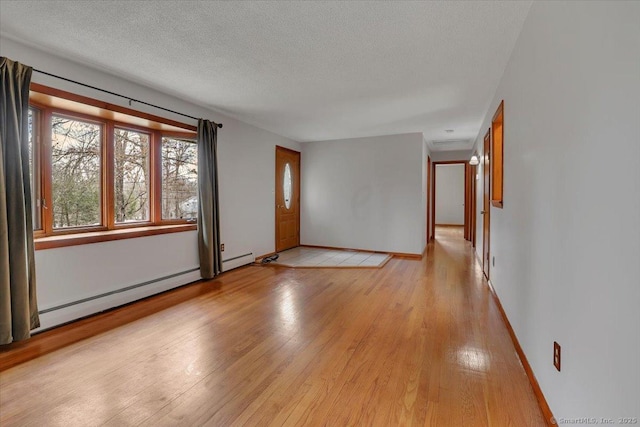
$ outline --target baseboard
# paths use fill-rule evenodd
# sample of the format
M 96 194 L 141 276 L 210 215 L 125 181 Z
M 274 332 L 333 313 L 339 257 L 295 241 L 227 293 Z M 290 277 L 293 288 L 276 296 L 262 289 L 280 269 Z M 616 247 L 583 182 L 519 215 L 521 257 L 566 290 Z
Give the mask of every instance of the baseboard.
M 309 245 L 305 244 L 299 246 L 303 247 L 314 248 L 331 250 L 354 251 L 369 253 L 389 254 L 394 257 L 408 259 L 413 259 L 418 260 L 422 259 L 423 254 L 407 253 L 396 252 L 384 251 L 379 251 L 363 249 L 349 248 L 338 247 L 315 245 Z
M 270 252 L 265 254 L 264 254 L 256 257 L 254 262 L 259 263 L 263 258 L 271 256 L 277 254 L 277 252 Z
M 554 427 L 557 425 L 552 421 L 555 419 L 530 365 L 513 329 L 494 288 L 490 281 L 487 281 L 488 286 L 494 301 L 500 312 L 506 327 L 508 331 L 522 365 L 533 389 L 534 393 L 544 417 L 547 426 Z
M 392 257 L 399 258 L 413 260 L 421 260 L 423 256 L 423 254 L 403 253 L 391 252 L 387 252 L 392 255 L 394 256 Z

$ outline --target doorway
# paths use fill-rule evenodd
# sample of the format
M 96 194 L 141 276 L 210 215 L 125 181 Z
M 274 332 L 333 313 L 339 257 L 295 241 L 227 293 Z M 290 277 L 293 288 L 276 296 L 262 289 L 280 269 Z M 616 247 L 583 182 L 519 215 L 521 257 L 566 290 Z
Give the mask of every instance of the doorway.
M 275 240 L 276 252 L 282 251 L 299 246 L 300 242 L 300 153 L 284 147 L 276 146 L 275 219 Z
M 490 265 L 490 166 L 490 155 L 491 145 L 490 128 L 484 137 L 483 152 L 483 157 L 482 161 L 483 167 L 483 209 L 481 213 L 483 216 L 483 272 L 487 279 L 489 279 Z
M 471 242 L 474 249 L 476 245 L 476 182 L 477 166 L 466 163 L 466 169 L 465 186 L 466 184 L 465 193 L 466 218 L 465 231 L 465 239 Z
M 469 188 L 467 184 L 469 170 L 466 167 L 467 161 L 457 161 L 440 161 L 432 162 L 432 167 L 430 175 L 431 181 L 431 204 L 430 221 L 433 228 L 433 237 L 437 234 L 435 230 L 437 226 L 441 232 L 444 227 L 460 228 L 460 237 L 465 238 L 467 230 L 469 226 L 468 222 L 469 218 L 468 211 L 470 206 L 467 202 Z

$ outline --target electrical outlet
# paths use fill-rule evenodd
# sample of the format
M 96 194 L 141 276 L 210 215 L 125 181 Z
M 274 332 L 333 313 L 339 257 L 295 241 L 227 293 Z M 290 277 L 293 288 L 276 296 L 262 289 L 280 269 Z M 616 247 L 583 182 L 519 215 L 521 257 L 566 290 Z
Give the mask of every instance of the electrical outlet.
M 492 266 L 495 267 L 495 256 L 493 256 L 492 259 Z
M 554 341 L 554 350 L 553 363 L 556 368 L 560 373 L 561 370 L 561 347 L 558 343 Z
M 220 246 L 221 251 L 222 253 L 225 249 L 225 245 L 223 242 Z

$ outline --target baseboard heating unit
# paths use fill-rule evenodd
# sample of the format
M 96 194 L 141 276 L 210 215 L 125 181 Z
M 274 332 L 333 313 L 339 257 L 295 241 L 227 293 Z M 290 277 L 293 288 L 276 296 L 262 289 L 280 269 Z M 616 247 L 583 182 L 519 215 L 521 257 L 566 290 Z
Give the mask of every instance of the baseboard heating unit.
M 226 260 L 223 260 L 222 271 L 225 272 L 245 265 L 253 263 L 255 260 L 253 253 L 248 253 L 246 254 L 230 258 Z
M 199 266 L 194 268 L 116 289 L 106 292 L 49 307 L 42 307 L 39 311 L 41 323 L 41 327 L 32 332 L 40 332 L 53 327 L 116 307 L 156 294 L 200 280 Z

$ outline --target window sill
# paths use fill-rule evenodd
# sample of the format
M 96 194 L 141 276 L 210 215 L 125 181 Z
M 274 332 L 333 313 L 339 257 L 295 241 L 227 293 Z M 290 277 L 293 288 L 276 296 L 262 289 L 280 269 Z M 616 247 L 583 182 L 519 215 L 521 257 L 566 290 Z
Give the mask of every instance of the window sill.
M 40 237 L 34 239 L 35 246 L 35 250 L 41 250 L 95 243 L 156 235 L 196 230 L 198 224 L 180 224 L 175 225 L 147 226 L 114 230 L 91 232 L 87 232 L 54 236 Z

